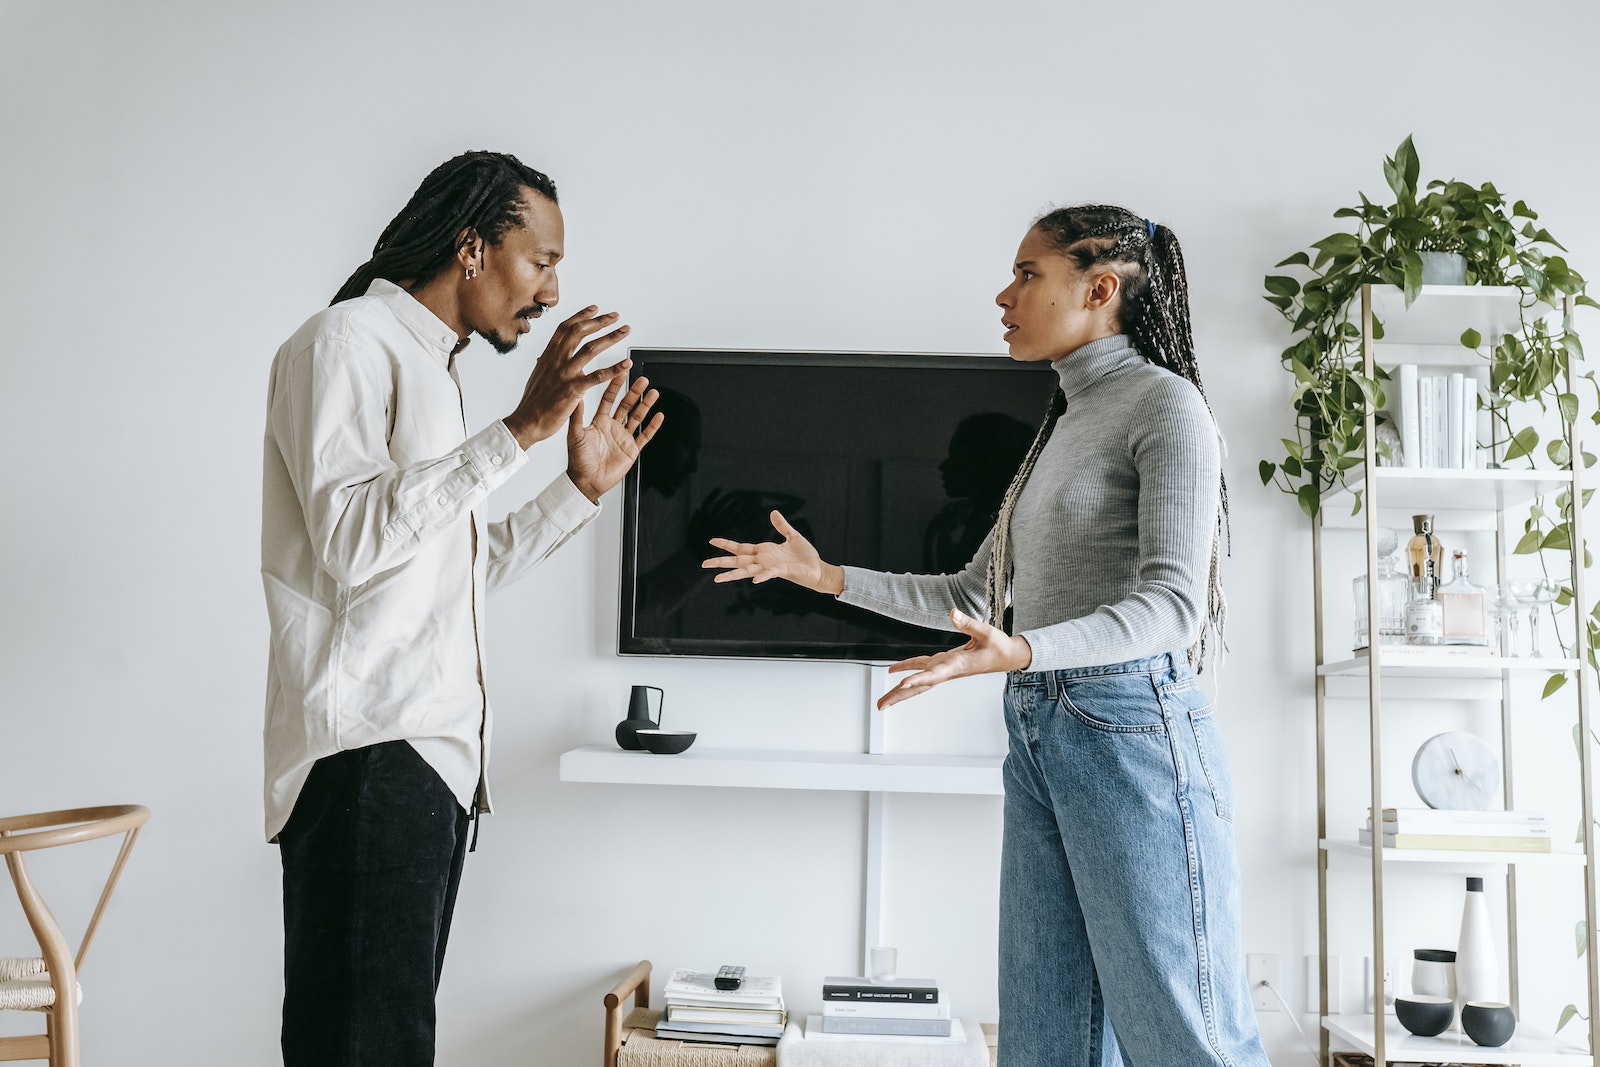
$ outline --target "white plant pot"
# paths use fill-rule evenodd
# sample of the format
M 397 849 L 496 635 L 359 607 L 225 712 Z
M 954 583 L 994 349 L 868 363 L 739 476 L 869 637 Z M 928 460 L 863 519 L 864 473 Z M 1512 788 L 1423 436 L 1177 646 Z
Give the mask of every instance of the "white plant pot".
M 1422 263 L 1421 283 L 1432 285 L 1464 285 L 1466 281 L 1466 261 L 1461 253 L 1447 252 L 1424 251 L 1419 253 Z

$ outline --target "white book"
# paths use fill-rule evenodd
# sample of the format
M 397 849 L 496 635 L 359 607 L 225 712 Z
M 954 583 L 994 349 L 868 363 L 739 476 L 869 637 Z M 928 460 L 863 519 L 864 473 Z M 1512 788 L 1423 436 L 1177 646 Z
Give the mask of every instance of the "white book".
M 940 1001 L 933 1003 L 893 1003 L 846 1001 L 831 1001 L 823 1003 L 822 1014 L 826 1017 L 882 1018 L 937 1020 L 952 1018 L 950 1002 L 941 995 Z
M 1434 460 L 1433 465 L 1437 470 L 1449 467 L 1448 456 L 1449 384 L 1447 375 L 1437 375 L 1432 378 L 1433 388 L 1433 440 Z
M 1551 832 L 1549 824 L 1523 823 L 1465 822 L 1442 824 L 1416 824 L 1399 821 L 1385 820 L 1382 827 L 1384 836 L 1389 837 L 1396 835 L 1423 835 L 1457 837 L 1549 837 Z M 1370 831 L 1371 827 L 1369 822 L 1363 828 Z
M 679 969 L 674 971 L 663 986 L 663 999 L 668 1004 L 695 1005 L 709 1007 L 722 1006 L 768 1008 L 782 1008 L 781 978 L 774 976 L 745 976 L 738 990 L 719 990 L 714 986 L 714 973 Z
M 1419 426 L 1418 370 L 1416 364 L 1403 364 L 1398 367 L 1400 432 L 1402 440 L 1403 466 L 1410 468 L 1421 467 L 1421 452 Z
M 1454 469 L 1464 469 L 1466 465 L 1464 459 L 1465 454 L 1463 441 L 1464 435 L 1464 375 L 1460 372 L 1453 372 L 1448 376 L 1447 385 L 1449 414 L 1447 428 L 1447 466 Z
M 1433 418 L 1434 394 L 1431 377 L 1421 377 L 1418 384 L 1419 433 L 1419 466 L 1423 468 L 1431 468 L 1435 466 Z
M 1386 823 L 1398 823 L 1408 826 L 1434 828 L 1443 828 L 1464 823 L 1491 823 L 1499 825 L 1548 825 L 1548 813 L 1535 810 L 1503 810 L 1447 809 L 1408 807 L 1404 808 L 1384 808 L 1383 819 Z
M 968 1043 L 965 1030 L 959 1018 L 951 1018 L 951 1032 L 949 1037 L 865 1034 L 846 1034 L 826 1033 L 823 1028 L 823 1016 L 817 1014 L 807 1016 L 803 1037 L 805 1041 L 882 1042 L 901 1044 L 960 1045 Z

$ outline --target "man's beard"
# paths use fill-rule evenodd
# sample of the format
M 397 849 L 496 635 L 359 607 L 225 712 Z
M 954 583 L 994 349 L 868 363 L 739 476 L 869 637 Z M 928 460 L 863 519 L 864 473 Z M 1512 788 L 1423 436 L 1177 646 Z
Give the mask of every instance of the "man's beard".
M 515 335 L 509 340 L 505 339 L 496 332 L 485 332 L 481 330 L 477 333 L 492 345 L 499 354 L 510 354 L 518 345 L 520 337 Z M 538 303 L 518 311 L 517 317 L 521 319 L 531 319 L 542 315 L 548 309 L 549 305 Z

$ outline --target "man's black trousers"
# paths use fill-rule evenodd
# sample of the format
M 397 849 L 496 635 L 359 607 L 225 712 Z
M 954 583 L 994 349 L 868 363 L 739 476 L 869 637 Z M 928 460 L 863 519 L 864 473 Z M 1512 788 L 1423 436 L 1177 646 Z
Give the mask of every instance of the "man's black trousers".
M 343 752 L 316 761 L 279 839 L 283 870 L 285 987 L 281 1041 L 285 1067 L 425 1067 L 434 1063 L 435 999 L 467 844 L 468 816 L 437 774 L 406 741 L 395 741 Z

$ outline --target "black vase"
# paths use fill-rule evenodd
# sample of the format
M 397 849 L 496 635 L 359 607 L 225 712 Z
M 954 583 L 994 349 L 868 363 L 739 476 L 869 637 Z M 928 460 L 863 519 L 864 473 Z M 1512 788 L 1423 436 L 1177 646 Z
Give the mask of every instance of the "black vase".
M 638 730 L 658 728 L 665 691 L 658 687 L 635 685 L 631 687 L 627 717 L 616 725 L 615 732 L 616 742 L 623 750 L 642 751 L 644 747 L 636 735 Z M 649 713 L 648 693 L 651 689 L 660 695 L 657 702 L 656 719 L 652 720 Z

